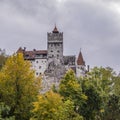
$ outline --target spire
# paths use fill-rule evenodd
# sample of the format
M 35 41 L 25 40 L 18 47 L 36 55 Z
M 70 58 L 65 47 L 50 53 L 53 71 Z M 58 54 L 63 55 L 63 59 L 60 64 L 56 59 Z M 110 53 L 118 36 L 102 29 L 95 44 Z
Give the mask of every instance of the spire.
M 77 61 L 77 65 L 84 65 L 85 67 L 85 62 L 82 55 L 81 48 L 80 51 Z
M 55 27 L 53 31 L 53 33 L 59 33 L 58 29 L 57 28 L 55 24 Z

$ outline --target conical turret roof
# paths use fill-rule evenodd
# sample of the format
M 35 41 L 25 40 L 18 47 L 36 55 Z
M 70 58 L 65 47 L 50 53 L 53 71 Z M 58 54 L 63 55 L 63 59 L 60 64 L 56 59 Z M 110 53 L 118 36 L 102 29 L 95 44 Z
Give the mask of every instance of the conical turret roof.
M 77 65 L 84 65 L 85 67 L 85 62 L 82 55 L 82 52 L 80 51 L 77 61 Z
M 53 33 L 59 33 L 58 29 L 57 28 L 55 24 L 55 27 L 53 31 Z

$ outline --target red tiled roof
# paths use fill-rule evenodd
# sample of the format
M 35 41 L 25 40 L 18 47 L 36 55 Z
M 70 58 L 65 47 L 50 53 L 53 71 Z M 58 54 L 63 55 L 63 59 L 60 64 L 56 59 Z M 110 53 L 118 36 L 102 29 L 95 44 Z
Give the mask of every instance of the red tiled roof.
M 77 60 L 77 64 L 80 65 L 85 65 L 85 62 L 82 55 L 81 50 L 80 52 Z
M 38 50 L 34 51 L 35 53 L 36 54 L 47 54 L 47 50 Z
M 24 51 L 23 55 L 24 53 L 24 58 L 27 59 L 35 59 L 35 56 L 34 51 Z
M 20 47 L 17 51 L 17 53 L 23 53 L 25 59 L 35 59 L 36 55 L 42 55 L 40 54 L 44 55 L 42 54 L 47 55 L 47 50 L 35 50 L 35 49 L 32 51 L 27 51 L 24 49 L 23 49 Z
M 57 28 L 55 24 L 55 27 L 53 31 L 53 33 L 59 33 L 58 29 Z

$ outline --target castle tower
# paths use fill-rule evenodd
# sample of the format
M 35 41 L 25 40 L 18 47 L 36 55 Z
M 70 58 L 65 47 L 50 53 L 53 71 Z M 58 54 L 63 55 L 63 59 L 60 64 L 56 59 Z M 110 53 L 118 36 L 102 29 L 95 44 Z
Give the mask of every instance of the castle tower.
M 58 31 L 57 27 L 55 25 L 55 27 L 52 32 L 48 33 L 47 34 L 47 68 L 45 72 L 45 74 L 48 78 L 52 77 L 52 79 L 50 81 L 51 83 L 55 82 L 54 83 L 58 84 L 60 79 L 61 79 L 61 78 L 65 73 L 65 68 L 63 64 L 63 33 Z
M 76 71 L 76 75 L 77 77 L 84 76 L 86 72 L 86 67 L 85 69 L 86 64 L 85 66 L 85 60 L 84 62 L 83 56 L 81 50 L 80 50 L 77 60 Z
M 52 33 L 48 33 L 47 36 L 47 41 L 48 39 L 47 43 L 48 57 L 48 59 L 52 59 L 50 58 L 54 59 L 54 58 L 62 60 L 63 58 L 63 33 L 59 32 L 56 26 L 55 25 L 54 31 L 53 29 Z

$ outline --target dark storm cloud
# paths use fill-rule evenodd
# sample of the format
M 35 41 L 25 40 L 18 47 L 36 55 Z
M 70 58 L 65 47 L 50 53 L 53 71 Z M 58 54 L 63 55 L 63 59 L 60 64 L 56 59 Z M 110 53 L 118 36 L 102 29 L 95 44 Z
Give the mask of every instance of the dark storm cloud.
M 115 5 L 120 6 L 119 0 L 0 0 L 0 39 L 1 43 L 0 47 L 6 49 L 8 53 L 12 53 L 16 51 L 20 46 L 24 47 L 25 45 L 29 50 L 34 48 L 39 49 L 46 49 L 46 44 L 47 40 L 46 33 L 52 31 L 55 23 L 57 24 L 59 30 L 64 32 L 64 54 L 78 54 L 81 47 L 86 63 L 92 66 L 98 65 L 99 66 L 109 66 L 113 67 L 118 71 L 120 66 L 119 64 L 120 58 L 118 54 L 120 50 L 120 37 L 119 33 L 120 29 L 120 11 L 117 12 Z

